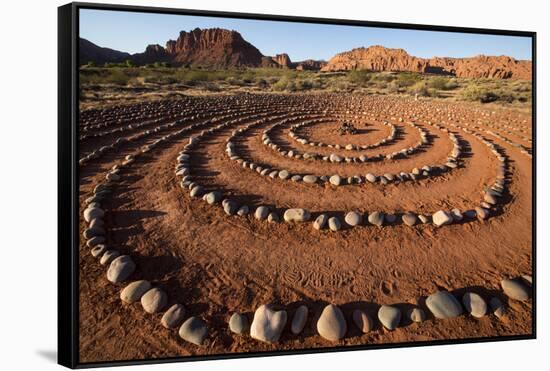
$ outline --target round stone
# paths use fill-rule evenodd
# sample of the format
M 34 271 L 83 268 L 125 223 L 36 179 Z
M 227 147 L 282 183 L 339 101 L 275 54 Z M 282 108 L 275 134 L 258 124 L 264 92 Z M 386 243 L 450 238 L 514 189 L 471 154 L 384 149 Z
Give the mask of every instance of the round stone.
M 495 205 L 497 204 L 497 199 L 493 194 L 487 193 L 484 196 L 484 201 L 488 203 L 488 204 Z
M 523 283 L 516 279 L 503 279 L 501 282 L 501 286 L 505 294 L 512 299 L 517 300 L 524 301 L 529 299 L 530 295 L 528 287 L 523 284 Z
M 230 317 L 229 322 L 229 328 L 232 332 L 237 334 L 241 334 L 247 331 L 249 327 L 249 323 L 247 317 L 244 315 L 239 313 L 235 313 Z
M 349 225 L 353 227 L 354 226 L 360 225 L 362 222 L 362 215 L 354 211 L 351 211 L 347 213 L 345 217 L 345 222 Z
M 271 223 L 275 223 L 280 221 L 280 219 L 277 213 L 274 212 L 270 212 L 268 216 L 267 221 Z
M 84 218 L 86 222 L 90 222 L 92 219 L 99 218 L 103 218 L 104 214 L 104 212 L 101 208 L 95 207 L 88 207 L 84 212 Z
M 242 216 L 248 215 L 249 213 L 249 207 L 246 205 L 242 205 L 237 212 L 237 215 Z
M 304 328 L 308 317 L 308 309 L 305 305 L 301 305 L 296 311 L 292 320 L 291 325 L 291 332 L 296 335 L 300 334 Z
M 377 177 L 373 174 L 372 173 L 368 173 L 367 175 L 366 173 L 366 179 L 371 183 L 375 183 L 377 181 Z
M 287 314 L 285 310 L 276 311 L 265 305 L 261 305 L 255 312 L 251 326 L 250 335 L 254 339 L 266 342 L 277 342 L 287 321 Z
M 399 324 L 401 320 L 401 311 L 396 307 L 388 305 L 382 305 L 378 312 L 378 318 L 384 327 L 390 330 L 394 330 Z
M 453 295 L 446 291 L 439 291 L 435 293 L 430 295 L 426 300 L 426 304 L 428 308 L 433 314 L 437 318 L 441 319 L 452 318 L 458 316 L 462 314 L 463 310 L 459 302 Z
M 278 175 L 280 179 L 281 179 L 285 180 L 289 178 L 290 176 L 289 172 L 286 170 L 281 170 Z
M 309 212 L 307 210 L 299 208 L 295 208 L 291 209 L 287 209 L 284 214 L 283 217 L 286 222 L 302 222 L 307 221 L 309 220 L 311 216 Z
M 254 217 L 259 220 L 264 220 L 268 217 L 269 213 L 269 211 L 268 207 L 264 206 L 260 206 L 256 209 Z
M 199 346 L 203 344 L 208 334 L 208 330 L 205 322 L 197 317 L 189 317 L 181 326 L 178 332 L 179 336 L 184 340 Z
M 397 219 L 397 217 L 393 214 L 386 214 L 384 217 L 385 221 L 389 224 L 393 224 Z
M 330 162 L 337 163 L 341 163 L 343 161 L 342 157 L 336 154 L 332 154 L 329 156 Z
M 113 260 L 119 256 L 120 256 L 120 253 L 116 250 L 106 250 L 103 254 L 100 260 L 100 264 L 102 265 L 106 265 L 111 263 Z
M 122 255 L 113 260 L 109 266 L 107 273 L 107 278 L 110 282 L 115 283 L 119 283 L 126 280 L 134 271 L 136 267 L 133 261 L 130 256 L 126 255 Z
M 221 193 L 217 191 L 213 191 L 206 194 L 205 197 L 206 202 L 211 205 L 217 203 L 221 201 L 222 195 Z
M 476 293 L 468 292 L 463 295 L 462 302 L 466 311 L 474 317 L 479 318 L 484 317 L 487 311 L 487 305 L 485 301 L 481 296 Z
M 313 227 L 317 230 L 323 229 L 326 225 L 328 221 L 328 216 L 325 214 L 320 214 L 316 219 L 313 224 Z
M 426 317 L 426 315 L 423 309 L 416 307 L 411 309 L 408 312 L 408 316 L 411 321 L 418 323 L 425 321 Z
M 330 341 L 337 341 L 341 339 L 345 336 L 347 329 L 347 325 L 343 314 L 341 310 L 335 305 L 329 303 L 323 310 L 319 319 L 317 323 L 317 330 L 320 335 L 324 338 Z
M 424 224 L 430 223 L 429 222 L 430 220 L 428 216 L 420 214 L 418 217 L 419 220 Z
M 352 315 L 353 322 L 362 333 L 367 333 L 371 331 L 373 329 L 374 325 L 373 321 L 369 315 L 364 311 L 359 309 L 355 309 Z
M 338 175 L 332 175 L 329 179 L 329 181 L 332 185 L 337 186 L 341 185 L 342 183 L 342 178 Z
M 489 210 L 485 208 L 481 207 L 476 207 L 475 210 L 478 219 L 483 220 L 487 219 L 489 216 Z
M 451 224 L 453 222 L 453 218 L 451 214 L 445 211 L 441 210 L 439 211 L 438 211 L 432 215 L 432 220 L 435 225 L 439 227 L 445 225 Z
M 148 313 L 156 313 L 161 311 L 167 304 L 168 298 L 166 293 L 162 290 L 158 288 L 152 288 L 145 293 L 141 298 L 141 303 L 144 309 Z
M 411 213 L 406 213 L 402 215 L 402 219 L 403 223 L 409 226 L 414 226 L 417 222 L 417 217 L 415 214 Z
M 202 186 L 196 185 L 190 191 L 190 196 L 195 198 L 200 197 L 202 196 L 204 192 L 204 188 Z
M 86 239 L 90 239 L 94 237 L 100 236 L 104 236 L 105 235 L 105 231 L 104 228 L 96 226 L 88 228 L 83 232 L 83 237 Z
M 461 211 L 459 209 L 455 208 L 451 210 L 451 214 L 453 218 L 456 222 L 458 222 L 462 221 L 463 217 L 463 215 Z
M 236 202 L 232 200 L 225 199 L 222 204 L 223 206 L 224 212 L 228 215 L 234 215 L 237 211 L 238 208 Z
M 174 304 L 165 312 L 161 319 L 161 324 L 166 328 L 170 329 L 178 327 L 182 322 L 184 318 L 185 314 L 185 307 L 181 304 Z
M 135 281 L 127 285 L 120 293 L 120 297 L 123 302 L 129 303 L 133 303 L 139 301 L 146 292 L 151 289 L 151 285 L 148 281 L 144 280 L 138 280 L 140 281 Z
M 341 224 L 340 220 L 336 217 L 330 217 L 328 220 L 328 225 L 330 230 L 335 231 L 337 231 L 341 229 Z
M 92 248 L 100 244 L 104 244 L 105 241 L 105 237 L 101 236 L 97 236 L 90 238 L 87 242 L 87 246 L 91 248 Z
M 293 175 L 290 179 L 292 179 L 290 180 L 294 182 L 298 182 L 302 180 L 302 177 L 301 176 L 296 174 L 297 175 Z
M 314 175 L 305 175 L 302 180 L 303 180 L 303 182 L 310 184 L 316 183 L 318 181 L 318 177 Z
M 379 227 L 383 225 L 384 221 L 384 214 L 380 212 L 376 211 L 369 214 L 368 219 L 369 223 L 373 225 L 379 226 Z
M 502 318 L 506 313 L 506 309 L 504 305 L 498 297 L 494 297 L 490 299 L 489 303 L 491 310 L 498 318 Z
M 98 245 L 96 245 L 91 251 L 92 256 L 97 258 L 98 257 L 102 256 L 102 255 L 107 249 L 106 245 L 102 244 Z

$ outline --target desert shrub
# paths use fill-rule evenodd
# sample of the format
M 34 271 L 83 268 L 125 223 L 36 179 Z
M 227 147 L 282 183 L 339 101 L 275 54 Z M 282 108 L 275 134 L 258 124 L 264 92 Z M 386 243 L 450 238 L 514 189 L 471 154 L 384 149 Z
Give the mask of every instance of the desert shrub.
M 296 90 L 300 91 L 304 90 L 308 90 L 312 89 L 313 85 L 312 81 L 308 80 L 298 80 L 296 83 Z
M 396 81 L 391 81 L 387 86 L 387 88 L 388 92 L 393 93 L 399 93 L 401 85 Z
M 470 85 L 462 91 L 462 99 L 469 101 L 478 101 L 482 103 L 487 103 L 496 101 L 499 98 L 497 94 L 485 88 L 483 88 L 477 85 Z
M 397 87 L 409 87 L 422 80 L 422 78 L 419 74 L 411 73 L 400 73 L 397 78 L 394 82 L 399 86 Z
M 429 96 L 428 86 L 427 86 L 426 82 L 422 81 L 419 81 L 413 85 L 409 87 L 407 91 L 412 95 L 416 95 L 417 94 L 420 96 Z
M 384 82 L 388 83 L 393 81 L 397 78 L 394 75 L 386 73 L 375 73 L 371 75 L 371 80 L 379 82 Z
M 110 73 L 105 80 L 106 83 L 111 83 L 117 85 L 127 85 L 130 80 L 130 77 L 124 73 L 125 72 L 119 69 L 115 69 L 111 71 L 110 72 Z
M 431 88 L 439 90 L 450 90 L 454 88 L 456 88 L 456 86 L 453 87 L 450 85 L 451 81 L 450 79 L 443 77 L 437 77 L 429 79 L 428 83 L 428 87 Z
M 125 60 L 124 63 L 126 67 L 134 67 L 136 66 L 134 62 L 128 59 L 129 60 Z
M 203 85 L 206 90 L 213 92 L 217 92 L 221 91 L 221 89 L 218 85 L 218 84 L 211 82 L 207 82 Z
M 277 82 L 272 85 L 272 89 L 276 91 L 284 91 L 286 88 L 288 84 L 288 80 L 284 78 L 277 81 Z
M 261 88 L 264 89 L 268 87 L 269 85 L 269 83 L 264 78 L 260 78 L 256 81 L 256 85 Z
M 371 74 L 366 70 L 354 70 L 350 72 L 349 73 L 347 77 L 350 82 L 360 85 L 366 85 L 366 84 L 370 79 L 371 78 Z

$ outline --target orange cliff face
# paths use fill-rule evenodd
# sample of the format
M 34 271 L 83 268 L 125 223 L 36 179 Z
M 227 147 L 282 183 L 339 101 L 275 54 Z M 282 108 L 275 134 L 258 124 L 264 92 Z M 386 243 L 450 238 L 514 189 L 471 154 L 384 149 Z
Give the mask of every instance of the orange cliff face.
M 528 61 L 519 61 L 507 56 L 478 56 L 470 58 L 442 58 L 438 57 L 427 59 L 412 56 L 402 49 L 392 49 L 381 46 L 372 46 L 368 48 L 357 48 L 350 51 L 336 54 L 320 71 L 343 71 L 361 69 L 376 71 L 394 71 L 441 74 L 469 78 L 490 78 L 531 80 L 532 63 Z

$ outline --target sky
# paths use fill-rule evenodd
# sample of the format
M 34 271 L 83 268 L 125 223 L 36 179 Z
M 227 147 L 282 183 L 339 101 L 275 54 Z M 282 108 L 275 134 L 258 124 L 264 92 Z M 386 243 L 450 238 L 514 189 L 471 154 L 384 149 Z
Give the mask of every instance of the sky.
M 519 59 L 531 60 L 531 38 L 524 37 L 474 34 L 351 26 L 224 18 L 102 10 L 80 9 L 80 36 L 100 46 L 130 53 L 143 52 L 148 44 L 159 44 L 164 46 L 169 39 L 177 39 L 180 31 L 189 31 L 195 28 L 223 28 L 238 31 L 244 39 L 260 50 L 263 55 L 271 56 L 282 53 L 287 53 L 293 62 L 307 59 L 328 60 L 336 54 L 358 47 L 367 47 L 373 45 L 382 45 L 389 48 L 403 48 L 411 55 L 424 58 L 430 58 L 435 56 L 448 57 L 469 57 L 481 54 L 488 55 L 506 55 Z

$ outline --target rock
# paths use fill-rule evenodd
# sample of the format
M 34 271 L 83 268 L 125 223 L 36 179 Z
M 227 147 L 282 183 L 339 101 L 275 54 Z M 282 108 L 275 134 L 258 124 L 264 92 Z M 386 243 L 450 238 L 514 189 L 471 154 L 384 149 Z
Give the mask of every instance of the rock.
M 184 318 L 185 314 L 185 307 L 181 304 L 174 304 L 165 312 L 161 319 L 161 324 L 166 328 L 170 329 L 178 327 L 182 322 Z
M 503 279 L 501 282 L 501 286 L 505 294 L 512 299 L 517 300 L 524 301 L 529 299 L 530 297 L 529 289 L 522 283 L 516 279 Z
M 242 216 L 248 215 L 249 211 L 249 207 L 246 205 L 242 205 L 237 212 L 237 215 Z
M 489 193 L 486 193 L 484 196 L 484 201 L 488 203 L 488 204 L 495 205 L 497 204 L 497 200 L 496 197 Z
M 420 214 L 419 216 L 418 214 L 418 219 L 424 224 L 425 224 L 429 223 L 430 219 L 428 216 Z
M 305 326 L 308 316 L 308 308 L 304 305 L 302 305 L 295 311 L 293 319 L 291 323 L 291 332 L 296 335 L 300 334 Z
M 406 213 L 402 215 L 402 219 L 403 223 L 409 226 L 414 226 L 417 222 L 417 217 L 415 214 L 411 213 Z
M 116 250 L 106 250 L 103 254 L 100 260 L 100 264 L 102 265 L 106 265 L 111 263 L 113 260 L 119 256 L 120 256 L 120 253 Z
M 337 231 L 341 229 L 341 223 L 337 217 L 332 217 L 328 219 L 328 223 L 329 229 L 333 231 Z
M 318 181 L 318 177 L 314 175 L 305 175 L 302 180 L 303 180 L 303 182 L 310 184 L 316 183 Z
M 378 312 L 378 318 L 383 326 L 390 330 L 394 330 L 399 324 L 401 320 L 401 311 L 396 307 L 388 305 L 382 305 Z
M 267 221 L 271 223 L 275 223 L 280 221 L 278 214 L 274 212 L 270 212 L 268 216 Z
M 393 224 L 396 221 L 397 217 L 393 214 L 386 214 L 384 217 L 385 221 L 389 224 Z
M 101 236 L 97 236 L 90 238 L 87 242 L 87 246 L 91 248 L 101 244 L 104 244 L 105 240 L 105 237 Z
M 327 223 L 328 219 L 328 216 L 325 214 L 320 214 L 316 219 L 313 224 L 313 227 L 318 230 L 323 229 Z
M 119 283 L 127 279 L 134 271 L 136 267 L 133 261 L 130 256 L 126 255 L 122 255 L 113 260 L 110 265 L 107 271 L 107 278 L 110 282 L 115 283 Z
M 332 175 L 329 179 L 329 181 L 332 185 L 337 186 L 341 185 L 342 183 L 342 178 L 338 175 Z
M 255 218 L 259 220 L 264 220 L 268 217 L 269 213 L 269 209 L 265 206 L 260 206 L 256 209 L 255 214 Z
M 439 227 L 445 225 L 450 224 L 453 222 L 453 218 L 451 214 L 445 211 L 441 210 L 439 211 L 438 211 L 432 215 L 433 224 L 434 224 Z
M 241 334 L 245 332 L 249 329 L 249 323 L 247 317 L 244 315 L 239 313 L 235 313 L 230 317 L 229 324 L 229 328 L 232 332 L 237 334 Z
M 293 175 L 290 179 L 292 180 L 290 181 L 297 182 L 298 182 L 302 180 L 302 177 L 299 175 Z
M 458 222 L 462 221 L 463 217 L 463 215 L 459 209 L 455 208 L 451 210 L 451 214 L 454 220 L 454 221 Z
M 341 310 L 335 305 L 329 303 L 323 310 L 319 319 L 317 323 L 317 330 L 320 335 L 324 338 L 330 341 L 337 341 L 341 339 L 345 336 L 347 329 L 347 325 L 343 314 Z
M 199 346 L 203 344 L 208 334 L 208 330 L 204 321 L 197 317 L 190 317 L 182 324 L 178 332 L 179 336 L 184 340 Z
M 532 276 L 528 275 L 522 275 L 521 277 L 524 282 L 530 286 L 532 286 Z
M 104 214 L 103 210 L 97 207 L 91 207 L 93 208 L 88 207 L 88 208 L 84 210 L 84 218 L 86 222 L 90 222 L 92 219 L 99 218 L 103 218 Z
M 100 236 L 104 236 L 105 235 L 105 231 L 104 228 L 96 226 L 88 228 L 83 232 L 83 237 L 86 239 L 90 239 L 94 237 Z M 95 220 L 97 219 L 92 219 Z
M 411 321 L 418 323 L 425 321 L 426 317 L 426 315 L 423 309 L 416 307 L 411 309 L 408 312 L 408 316 Z
M 222 194 L 221 193 L 217 191 L 213 191 L 206 194 L 205 197 L 206 202 L 211 205 L 216 203 L 220 202 L 222 198 Z
M 282 332 L 287 320 L 287 314 L 285 310 L 275 311 L 266 305 L 262 305 L 255 311 L 253 320 L 251 325 L 250 336 L 255 339 L 266 342 L 277 342 Z
M 190 190 L 190 196 L 195 198 L 200 197 L 202 196 L 204 192 L 204 188 L 202 186 L 196 185 Z
M 285 180 L 289 178 L 290 176 L 289 172 L 286 170 L 281 170 L 278 174 L 279 178 L 283 180 Z
M 107 249 L 106 245 L 102 244 L 98 245 L 96 245 L 91 251 L 92 256 L 98 258 L 96 257 L 101 257 L 102 255 Z
M 377 181 L 377 177 L 373 174 L 372 173 L 368 173 L 367 175 L 366 173 L 366 179 L 371 183 L 375 183 Z
M 341 163 L 343 161 L 342 157 L 336 154 L 332 154 L 329 156 L 330 162 L 337 163 Z
M 369 315 L 364 311 L 359 309 L 355 309 L 352 315 L 352 318 L 354 323 L 359 329 L 363 333 L 367 333 L 371 331 L 373 329 L 374 325 L 373 321 Z
M 345 222 L 349 225 L 353 227 L 354 226 L 360 225 L 362 222 L 362 215 L 354 211 L 351 211 L 347 213 L 345 217 Z
M 309 220 L 311 216 L 309 212 L 307 210 L 299 208 L 295 208 L 291 209 L 287 209 L 284 214 L 283 217 L 286 222 L 302 222 L 307 221 Z
M 474 317 L 480 318 L 486 315 L 487 309 L 487 305 L 484 299 L 479 295 L 472 292 L 468 292 L 463 295 L 462 302 L 466 311 Z
M 489 210 L 486 209 L 482 207 L 476 207 L 475 210 L 478 219 L 483 220 L 487 219 L 489 216 Z
M 120 297 L 123 302 L 129 303 L 133 303 L 139 301 L 146 292 L 151 289 L 151 285 L 148 281 L 144 280 L 138 280 L 140 281 L 135 281 L 127 285 L 121 292 Z
M 234 215 L 237 211 L 237 205 L 235 201 L 227 199 L 225 199 L 223 203 L 222 203 L 224 211 L 227 215 Z
M 145 293 L 141 298 L 141 303 L 144 309 L 148 313 L 156 313 L 161 311 L 167 304 L 168 298 L 166 293 L 162 290 L 158 288 L 152 288 Z
M 462 314 L 463 310 L 459 302 L 453 295 L 446 291 L 439 291 L 429 296 L 426 300 L 426 304 L 428 308 L 434 315 L 437 318 L 443 319 L 448 318 L 452 318 Z
M 369 223 L 380 227 L 383 225 L 384 221 L 384 214 L 380 212 L 376 211 L 369 214 L 368 219 Z
M 502 318 L 506 313 L 506 309 L 504 305 L 498 297 L 494 297 L 490 299 L 489 303 L 491 310 L 498 318 Z

